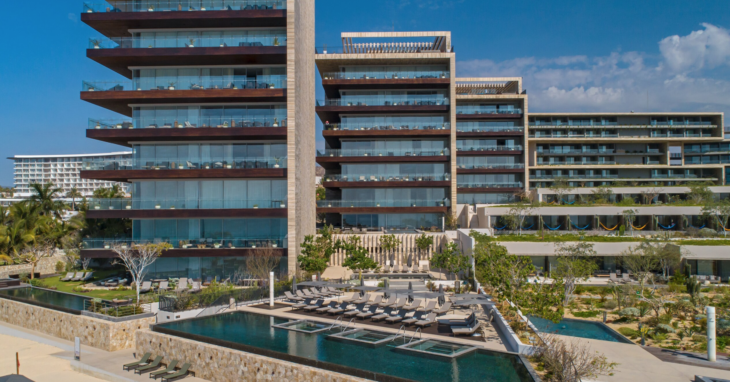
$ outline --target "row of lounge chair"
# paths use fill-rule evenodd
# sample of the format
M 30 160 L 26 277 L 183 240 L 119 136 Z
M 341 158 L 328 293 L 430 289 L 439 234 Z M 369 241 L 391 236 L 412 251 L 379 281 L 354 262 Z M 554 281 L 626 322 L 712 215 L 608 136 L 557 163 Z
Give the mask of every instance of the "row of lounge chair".
M 144 354 L 139 361 L 134 362 L 123 365 L 123 370 L 128 371 L 132 371 L 136 374 L 150 373 L 150 378 L 155 379 L 161 378 L 163 382 L 166 381 L 171 381 L 183 378 L 189 375 L 195 376 L 194 372 L 189 370 L 191 366 L 190 363 L 184 363 L 178 369 L 177 365 L 181 362 L 177 360 L 172 360 L 169 364 L 165 364 L 162 362 L 163 356 L 157 356 L 152 359 L 152 353 L 149 352 Z M 166 366 L 164 370 L 157 370 L 164 366 Z
M 93 280 L 93 272 L 78 272 L 74 274 L 74 272 L 70 272 L 63 278 L 59 280 L 62 281 L 66 282 L 73 281 L 89 281 Z

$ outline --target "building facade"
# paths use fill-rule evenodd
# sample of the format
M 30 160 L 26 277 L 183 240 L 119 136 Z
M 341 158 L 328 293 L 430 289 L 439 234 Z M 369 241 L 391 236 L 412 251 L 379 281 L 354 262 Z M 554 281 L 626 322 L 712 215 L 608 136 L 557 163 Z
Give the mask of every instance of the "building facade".
M 15 190 L 14 197 L 19 198 L 26 198 L 32 195 L 30 185 L 34 183 L 46 184 L 51 183 L 62 190 L 64 194 L 72 189 L 76 188 L 83 197 L 91 197 L 96 189 L 107 188 L 117 185 L 121 187 L 125 193 L 129 193 L 129 183 L 123 182 L 83 178 L 80 177 L 81 171 L 92 166 L 113 161 L 122 163 L 130 161 L 132 157 L 132 151 L 94 154 L 52 155 L 18 155 L 7 158 L 14 161 L 14 186 Z
M 127 201 L 99 201 L 99 207 L 89 211 L 88 218 L 132 220 L 132 230 L 124 237 L 87 239 L 81 256 L 99 258 L 112 257 L 111 245 L 167 242 L 173 246 L 156 263 L 149 277 L 225 278 L 245 275 L 245 259 L 252 254 L 271 253 L 281 257 L 280 272 L 293 273 L 299 246 L 306 234 L 314 234 L 315 215 L 314 114 L 310 101 L 314 90 L 314 0 L 251 0 L 230 5 L 212 4 L 197 6 L 151 0 L 143 4 L 111 1 L 104 6 L 85 5 L 81 20 L 105 37 L 90 40 L 86 56 L 115 72 L 123 80 L 83 82 L 81 99 L 120 114 L 116 120 L 90 119 L 86 137 L 129 147 L 134 153 L 130 164 L 112 161 L 81 172 L 82 178 L 130 182 L 132 197 Z

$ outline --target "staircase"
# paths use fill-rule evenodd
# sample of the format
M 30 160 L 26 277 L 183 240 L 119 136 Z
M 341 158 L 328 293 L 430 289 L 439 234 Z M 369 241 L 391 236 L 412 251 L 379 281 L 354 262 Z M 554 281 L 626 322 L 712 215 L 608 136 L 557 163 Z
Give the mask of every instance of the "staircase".
M 421 279 L 398 279 L 396 280 L 389 280 L 389 287 L 392 289 L 408 289 L 409 281 L 412 285 L 413 291 L 422 292 L 427 292 L 428 290 L 423 280 Z

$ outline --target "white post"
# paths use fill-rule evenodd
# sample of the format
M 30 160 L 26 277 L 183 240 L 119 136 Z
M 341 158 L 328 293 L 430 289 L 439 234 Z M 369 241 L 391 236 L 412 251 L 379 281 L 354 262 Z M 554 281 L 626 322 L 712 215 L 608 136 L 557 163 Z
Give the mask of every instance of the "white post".
M 274 272 L 270 272 L 270 307 L 273 307 L 274 305 Z
M 707 343 L 708 361 L 712 362 L 716 362 L 716 326 L 715 307 L 706 306 L 707 324 Z

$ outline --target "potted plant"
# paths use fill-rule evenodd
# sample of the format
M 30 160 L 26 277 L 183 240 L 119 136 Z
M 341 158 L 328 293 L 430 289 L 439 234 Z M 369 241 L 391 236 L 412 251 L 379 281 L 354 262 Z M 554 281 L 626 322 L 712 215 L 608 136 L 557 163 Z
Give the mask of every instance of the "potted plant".
M 221 243 L 214 243 L 214 248 L 215 248 L 217 249 L 221 247 Z
M 169 85 L 168 89 L 171 90 L 175 90 L 175 82 L 170 82 Z
M 155 7 L 153 6 L 155 5 L 149 5 L 148 8 L 148 12 L 154 12 Z
M 114 126 L 118 129 L 122 129 L 122 125 L 123 124 L 119 123 Z
M 278 37 L 274 37 L 273 44 L 275 46 L 279 46 L 279 41 Z
M 256 248 L 256 244 L 252 244 L 251 248 L 252 246 L 252 248 Z
M 444 74 L 442 71 L 441 76 L 442 79 L 445 78 L 445 72 Z
M 101 207 L 97 204 L 98 205 L 94 205 L 94 209 L 97 210 L 101 209 L 99 208 Z
M 125 207 L 126 208 L 124 209 L 131 210 L 132 206 L 132 205 L 128 203 Z
M 380 203 L 378 203 L 377 202 L 376 207 L 380 207 Z
M 189 40 L 190 44 L 189 45 L 190 48 L 193 48 L 194 46 L 195 40 L 196 39 L 192 38 L 190 39 Z
M 173 205 L 171 205 L 170 209 L 174 210 L 175 208 L 175 206 Z
M 332 207 L 331 203 L 329 203 L 327 207 Z
M 253 207 L 253 209 L 258 209 L 258 204 L 254 204 Z
M 281 158 L 277 157 L 274 158 L 276 163 L 275 162 L 274 168 L 278 168 L 280 167 L 279 162 Z
M 274 119 L 273 127 L 279 127 L 277 118 Z
M 280 203 L 280 208 L 286 208 L 286 204 L 283 202 Z
M 225 128 L 228 128 L 229 126 L 228 121 L 226 121 L 223 123 L 223 127 Z
M 92 46 L 93 44 L 94 49 L 100 49 L 100 47 L 101 41 L 97 39 L 93 39 L 92 41 L 91 39 Z
M 106 249 L 110 249 L 110 244 L 108 243 L 104 243 L 104 248 Z
M 115 209 L 114 208 L 114 206 L 110 205 L 109 205 L 108 209 L 111 210 Z
M 161 207 L 161 205 L 160 204 L 156 204 L 155 207 L 155 209 L 160 209 Z
M 200 10 L 203 11 L 207 10 L 206 9 L 203 5 Z
M 95 124 L 95 129 L 100 129 L 100 124 L 97 122 L 96 126 Z
M 272 247 L 275 248 L 279 247 L 278 246 L 278 244 L 276 243 L 272 243 Z

